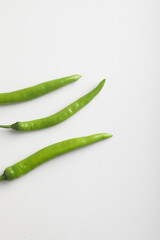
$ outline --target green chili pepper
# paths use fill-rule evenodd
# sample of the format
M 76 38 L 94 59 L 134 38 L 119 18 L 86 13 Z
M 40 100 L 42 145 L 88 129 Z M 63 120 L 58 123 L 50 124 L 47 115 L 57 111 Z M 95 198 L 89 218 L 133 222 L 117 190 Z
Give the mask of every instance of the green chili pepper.
M 47 128 L 55 125 L 67 119 L 73 115 L 86 105 L 100 92 L 104 85 L 105 81 L 105 79 L 101 81 L 96 88 L 95 88 L 87 94 L 77 100 L 60 111 L 48 117 L 40 119 L 30 121 L 22 122 L 17 122 L 11 125 L 0 125 L 1 128 L 11 128 L 18 131 L 29 131 Z
M 81 76 L 77 74 L 75 75 L 74 75 L 58 79 L 45 82 L 42 83 L 31 87 L 19 90 L 13 92 L 5 93 L 0 93 L 0 105 L 17 103 L 26 101 L 39 97 L 52 91 L 62 87 L 70 83 L 78 80 Z
M 67 140 L 54 144 L 42 149 L 23 160 L 5 169 L 4 173 L 0 177 L 0 181 L 5 180 L 12 180 L 18 178 L 23 175 L 29 172 L 40 165 L 53 158 L 60 155 L 78 148 L 80 148 L 93 143 L 107 138 L 112 137 L 112 135 L 107 133 L 98 133 L 100 134 L 96 134 L 84 137 L 75 138 Z

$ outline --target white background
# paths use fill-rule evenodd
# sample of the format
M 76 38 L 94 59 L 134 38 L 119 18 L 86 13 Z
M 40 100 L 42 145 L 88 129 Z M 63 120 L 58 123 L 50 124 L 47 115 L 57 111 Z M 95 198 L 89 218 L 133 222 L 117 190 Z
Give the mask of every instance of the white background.
M 71 118 L 55 127 L 31 133 L 19 133 L 5 129 L 0 129 L 0 171 L 38 150 L 46 146 L 65 139 L 101 132 L 113 133 L 114 137 L 107 140 L 62 156 L 45 164 L 27 175 L 12 182 L 0 182 L 0 239 L 7 240 L 36 240 L 54 240 L 98 240 L 160 240 L 160 234 L 160 152 L 159 148 L 160 136 L 160 109 L 159 105 L 160 95 L 160 15 L 160 0 L 66 0 L 32 0 L 28 1 L 16 0 L 0 0 L 0 92 L 12 91 L 53 79 L 77 73 L 83 76 L 80 80 L 54 92 L 32 101 L 20 104 L 0 107 L 0 124 L 9 124 L 17 121 L 34 119 L 51 115 L 95 87 L 102 78 L 107 78 L 106 85 L 98 96 L 87 106 Z

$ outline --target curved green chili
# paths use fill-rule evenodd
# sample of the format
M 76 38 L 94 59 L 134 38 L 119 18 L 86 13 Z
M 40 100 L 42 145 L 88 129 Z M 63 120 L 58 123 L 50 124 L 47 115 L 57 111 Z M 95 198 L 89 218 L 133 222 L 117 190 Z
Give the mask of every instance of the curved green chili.
M 81 76 L 77 74 L 74 75 L 58 79 L 45 82 L 39 84 L 34 86 L 19 90 L 7 93 L 0 93 L 0 105 L 17 103 L 26 101 L 39 97 L 52 91 L 62 87 L 70 83 L 78 80 Z
M 80 148 L 98 141 L 111 137 L 113 135 L 106 133 L 98 133 L 100 134 L 96 134 L 84 137 L 75 138 L 67 140 L 54 144 L 42 149 L 21 161 L 5 169 L 5 170 L 2 176 L 0 176 L 0 181 L 5 180 L 12 180 L 18 178 L 23 175 L 29 172 L 40 165 L 53 158 L 60 155 L 78 148 Z
M 30 121 L 22 122 L 17 122 L 11 125 L 0 125 L 0 127 L 5 128 L 11 128 L 18 131 L 30 131 L 42 129 L 50 127 L 55 125 L 69 118 L 77 112 L 86 105 L 100 92 L 104 85 L 105 81 L 105 79 L 101 81 L 96 88 L 95 88 L 87 94 L 77 100 L 60 111 L 48 117 L 40 119 Z

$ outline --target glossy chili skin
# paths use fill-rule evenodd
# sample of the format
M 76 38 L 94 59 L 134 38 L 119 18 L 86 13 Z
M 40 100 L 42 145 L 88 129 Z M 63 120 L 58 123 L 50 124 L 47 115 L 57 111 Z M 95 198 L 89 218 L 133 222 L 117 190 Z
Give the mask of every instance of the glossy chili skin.
M 103 87 L 105 83 L 105 79 L 101 81 L 96 88 L 95 88 L 87 94 L 77 100 L 60 111 L 48 117 L 40 119 L 30 121 L 22 122 L 17 122 L 11 125 L 0 125 L 0 127 L 5 128 L 11 128 L 18 131 L 29 131 L 38 130 L 50 127 L 60 123 L 65 120 L 69 118 L 76 113 L 85 106 L 100 92 Z
M 77 74 L 74 75 L 62 78 L 56 79 L 57 80 L 52 80 L 45 82 L 41 83 L 37 85 L 19 90 L 7 93 L 0 93 L 0 105 L 10 104 L 22 102 L 37 98 L 48 93 L 64 86 L 68 84 L 78 80 L 81 76 Z
M 5 180 L 12 180 L 18 178 L 23 175 L 29 172 L 35 168 L 51 159 L 55 158 L 55 157 L 73 150 L 79 148 L 83 147 L 107 138 L 112 137 L 112 135 L 107 133 L 98 133 L 100 134 L 96 134 L 84 137 L 75 138 L 56 143 L 45 148 L 44 148 L 28 157 L 21 161 L 5 169 L 5 170 L 2 176 L 0 176 L 0 181 Z

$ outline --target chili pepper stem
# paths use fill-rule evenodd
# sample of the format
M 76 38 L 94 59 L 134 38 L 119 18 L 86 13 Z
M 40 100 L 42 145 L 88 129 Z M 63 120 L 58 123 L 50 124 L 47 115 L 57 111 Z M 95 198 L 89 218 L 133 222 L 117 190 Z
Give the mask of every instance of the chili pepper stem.
M 4 174 L 0 176 L 0 181 L 6 180 L 5 179 L 5 175 Z
M 0 128 L 11 128 L 11 125 L 0 125 Z

